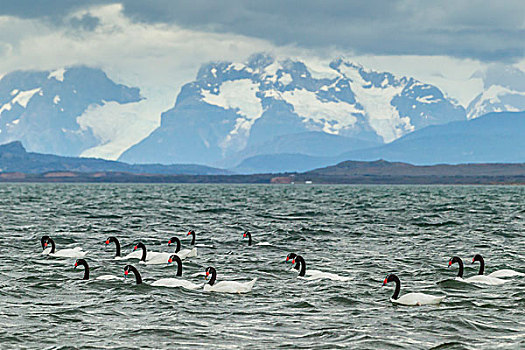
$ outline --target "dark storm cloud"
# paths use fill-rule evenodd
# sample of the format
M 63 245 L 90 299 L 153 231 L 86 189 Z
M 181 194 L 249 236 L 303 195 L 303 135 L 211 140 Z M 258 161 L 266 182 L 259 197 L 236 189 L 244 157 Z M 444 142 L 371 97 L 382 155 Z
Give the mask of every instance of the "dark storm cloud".
M 294 45 L 321 50 L 332 48 L 352 51 L 358 54 L 388 55 L 392 54 L 447 55 L 485 60 L 506 61 L 521 58 L 525 55 L 525 7 L 521 0 L 497 1 L 467 1 L 463 0 L 434 2 L 413 0 L 319 1 L 310 0 L 220 1 L 204 0 L 183 1 L 161 0 L 151 1 L 127 0 L 122 2 L 125 14 L 136 21 L 151 23 L 173 23 L 186 28 L 225 33 L 234 33 L 268 40 L 278 45 Z M 85 2 L 68 0 L 36 1 L 15 1 L 9 6 L 0 8 L 0 12 L 23 17 L 44 17 L 56 19 Z M 113 3 L 109 1 L 89 2 L 90 6 L 97 3 Z

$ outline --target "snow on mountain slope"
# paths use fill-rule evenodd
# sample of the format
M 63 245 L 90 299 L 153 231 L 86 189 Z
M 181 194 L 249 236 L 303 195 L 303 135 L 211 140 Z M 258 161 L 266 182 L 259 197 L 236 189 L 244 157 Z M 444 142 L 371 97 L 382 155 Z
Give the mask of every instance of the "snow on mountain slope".
M 483 72 L 477 74 L 483 79 L 484 85 L 484 91 L 471 101 L 467 109 L 467 116 L 469 120 L 491 112 L 504 112 L 525 111 L 525 73 L 518 68 L 509 66 L 492 65 Z
M 412 131 L 430 125 L 465 119 L 465 110 L 446 98 L 438 88 L 413 79 L 365 69 L 358 65 L 338 59 L 325 66 L 315 63 L 312 68 L 303 62 L 289 59 L 279 60 L 265 54 L 255 54 L 246 63 L 216 62 L 201 67 L 195 81 L 185 85 L 182 89 L 173 108 L 163 113 L 160 127 L 146 138 L 123 153 L 120 159 L 132 162 L 156 161 L 161 163 L 192 162 L 211 164 L 241 151 L 247 147 L 253 148 L 263 144 L 276 137 L 314 131 L 375 142 L 390 142 Z
M 16 140 L 22 141 L 29 151 L 75 156 L 90 148 L 99 146 L 103 141 L 93 126 L 88 123 L 79 121 L 87 109 L 113 102 L 123 104 L 140 101 L 142 99 L 138 88 L 132 88 L 117 84 L 110 80 L 102 70 L 80 66 L 76 67 L 63 68 L 52 71 L 18 71 L 7 74 L 0 79 L 0 144 Z

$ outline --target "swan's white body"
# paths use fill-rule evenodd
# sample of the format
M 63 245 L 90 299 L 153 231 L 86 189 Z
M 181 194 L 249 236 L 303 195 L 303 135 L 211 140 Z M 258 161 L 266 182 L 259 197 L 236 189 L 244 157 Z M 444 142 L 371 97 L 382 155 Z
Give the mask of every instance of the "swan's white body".
M 121 257 L 115 257 L 116 260 L 120 260 L 135 259 L 140 259 L 142 256 L 142 251 L 137 250 L 130 253 L 125 256 Z
M 487 275 L 476 275 L 462 280 L 468 283 L 482 284 L 491 285 L 499 285 L 503 284 L 508 281 L 498 278 Z
M 83 251 L 81 247 L 75 247 L 75 248 L 56 250 L 55 253 L 50 253 L 50 248 L 49 250 L 44 250 L 42 253 L 47 255 L 53 257 L 68 258 L 83 258 L 88 253 L 84 251 Z
M 423 293 L 408 293 L 396 299 L 390 298 L 391 302 L 397 304 L 409 306 L 433 305 L 439 304 L 446 296 L 438 296 L 440 297 L 425 294 Z
M 98 280 L 120 280 L 124 279 L 122 277 L 118 277 L 113 275 L 103 275 L 98 277 L 94 279 Z
M 201 289 L 202 285 L 198 285 L 186 280 L 174 278 L 163 278 L 152 283 L 151 285 L 153 286 L 166 287 L 170 287 L 174 288 L 179 287 L 191 290 Z
M 153 265 L 167 264 L 170 257 L 174 253 L 156 253 L 150 256 L 150 254 L 148 251 L 146 258 L 146 262 L 141 261 L 140 263 L 142 264 Z
M 307 270 L 305 275 L 303 278 L 310 280 L 328 279 L 338 281 L 348 281 L 351 279 L 348 277 L 343 277 L 336 274 L 321 271 L 315 270 Z
M 503 270 L 498 270 L 491 273 L 486 276 L 490 277 L 499 278 L 514 277 L 521 276 L 525 276 L 525 274 L 520 272 L 509 269 L 501 269 Z
M 197 248 L 190 249 L 185 249 L 181 250 L 177 253 L 159 253 L 157 252 L 147 253 L 146 260 L 145 264 L 150 265 L 155 265 L 166 264 L 171 256 L 175 254 L 178 255 L 181 260 L 191 257 L 197 256 Z M 142 260 L 141 263 L 145 263 Z
M 251 281 L 247 282 L 227 281 L 223 281 L 217 282 L 213 285 L 207 284 L 204 285 L 204 291 L 212 292 L 227 293 L 247 293 L 251 291 L 254 285 L 258 278 L 255 278 Z
M 182 261 L 183 260 L 187 258 L 196 257 L 197 255 L 197 248 L 195 247 L 191 249 L 183 249 L 176 253 Z

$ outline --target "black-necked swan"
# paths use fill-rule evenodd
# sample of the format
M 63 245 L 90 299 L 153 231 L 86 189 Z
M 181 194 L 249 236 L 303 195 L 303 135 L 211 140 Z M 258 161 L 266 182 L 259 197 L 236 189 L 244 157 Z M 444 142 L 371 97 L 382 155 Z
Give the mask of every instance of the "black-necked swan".
M 81 247 L 77 247 L 68 249 L 63 249 L 56 251 L 56 247 L 55 243 L 53 239 L 49 237 L 48 236 L 44 243 L 44 248 L 47 248 L 49 244 L 51 245 L 51 249 L 47 255 L 50 256 L 54 257 L 75 258 L 81 258 L 83 257 L 88 253 L 83 251 Z
M 347 281 L 351 279 L 348 277 L 343 277 L 336 274 L 315 270 L 308 270 L 308 274 L 306 274 L 306 263 L 303 257 L 297 254 L 292 260 L 292 264 L 296 264 L 295 267 L 299 272 L 299 276 L 310 280 L 327 279 L 339 281 Z
M 108 245 L 111 243 L 115 243 L 116 251 L 115 258 L 121 258 L 121 248 L 119 240 L 115 237 L 111 236 L 110 238 L 109 236 L 105 242 L 106 245 Z
M 252 237 L 250 232 L 249 231 L 245 231 L 243 235 L 243 238 L 248 238 L 248 246 L 251 246 L 252 244 Z
M 192 235 L 192 240 L 190 244 L 191 245 L 195 245 L 196 238 L 196 234 L 194 230 L 190 230 L 187 234 L 187 236 L 190 235 Z
M 41 237 L 41 241 L 42 251 L 43 249 L 42 254 L 45 255 L 49 254 L 51 247 L 46 247 L 45 243 L 46 243 L 49 236 L 45 235 Z
M 248 238 L 248 246 L 252 246 L 252 236 L 250 232 L 249 231 L 245 231 L 243 235 L 243 238 Z M 260 242 L 255 245 L 262 246 L 266 246 L 271 245 L 270 243 L 266 242 Z
M 202 287 L 202 285 L 198 285 L 186 280 L 181 279 L 177 278 L 163 278 L 152 283 L 151 286 L 174 287 L 180 287 L 192 290 L 198 289 Z M 169 257 L 168 262 L 169 265 L 175 261 L 177 264 L 177 271 L 176 276 L 181 278 L 182 274 L 182 261 L 179 256 L 174 254 Z
M 142 254 L 140 258 L 140 263 L 153 264 L 166 264 L 169 257 L 172 253 L 158 252 L 151 252 L 147 251 L 146 246 L 141 242 L 140 242 L 134 247 L 134 251 L 137 251 L 139 248 L 142 249 Z
M 115 237 L 108 237 L 106 241 L 105 242 L 106 246 L 113 242 L 114 243 L 115 243 L 116 248 L 116 252 L 115 259 L 117 260 L 136 259 L 140 259 L 142 255 L 142 252 L 135 250 L 123 257 L 121 255 L 121 246 L 119 240 Z
M 224 281 L 216 282 L 216 276 L 217 276 L 215 268 L 210 266 L 205 271 L 205 279 L 210 281 L 204 285 L 204 291 L 224 293 L 246 293 L 251 291 L 254 285 L 257 280 L 257 277 L 248 282 Z
M 197 255 L 197 249 L 198 248 L 194 247 L 191 249 L 182 249 L 181 251 L 181 242 L 179 238 L 177 237 L 172 237 L 168 242 L 168 246 L 169 246 L 174 243 L 176 243 L 176 247 L 175 252 L 181 260 L 192 257 L 196 257 Z
M 448 267 L 451 267 L 454 263 L 458 263 L 459 267 L 458 274 L 456 278 L 468 283 L 474 283 L 492 285 L 501 285 L 507 281 L 494 277 L 487 276 L 481 275 L 477 275 L 467 278 L 463 278 L 464 266 L 462 259 L 456 256 L 454 256 L 449 260 Z
M 525 276 L 525 274 L 522 273 L 514 270 L 508 269 L 502 269 L 493 272 L 487 275 L 489 277 L 502 278 L 506 277 Z M 480 268 L 478 274 L 479 275 L 483 275 L 484 271 L 485 263 L 483 258 L 480 254 L 476 254 L 473 259 L 472 262 L 473 263 L 479 260 L 480 264 Z
M 89 267 L 87 261 L 83 259 L 77 259 L 74 266 L 75 270 L 81 264 L 84 268 L 84 273 L 83 280 L 89 280 Z M 121 279 L 116 276 L 110 275 L 104 275 L 97 277 L 96 280 L 110 280 Z
M 136 280 L 136 284 L 142 284 L 142 279 L 139 272 L 134 266 L 130 265 L 126 265 L 124 268 L 124 272 L 125 278 L 127 278 L 129 271 L 133 272 L 135 276 Z
M 383 282 L 383 287 L 389 282 L 395 282 L 396 284 L 395 290 L 393 295 L 390 299 L 392 303 L 403 305 L 411 306 L 432 305 L 436 305 L 440 303 L 446 296 L 435 296 L 429 295 L 422 293 L 409 293 L 399 297 L 400 289 L 400 281 L 398 277 L 394 274 L 390 274 L 385 278 Z
M 293 253 L 289 253 L 286 258 L 285 262 L 292 262 L 297 255 L 298 254 Z M 300 264 L 298 263 L 294 264 L 292 264 L 293 268 L 297 270 L 299 270 L 300 266 Z

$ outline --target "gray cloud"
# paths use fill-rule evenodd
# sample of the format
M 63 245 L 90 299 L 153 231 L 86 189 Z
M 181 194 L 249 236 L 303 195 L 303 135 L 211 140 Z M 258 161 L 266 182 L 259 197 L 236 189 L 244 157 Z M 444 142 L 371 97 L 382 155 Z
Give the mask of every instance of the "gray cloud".
M 92 31 L 99 25 L 100 21 L 100 19 L 91 15 L 86 13 L 81 17 L 80 18 L 74 17 L 70 20 L 70 24 L 75 28 L 78 29 L 82 29 L 88 31 Z
M 483 2 L 463 0 L 431 2 L 416 0 L 369 0 L 365 1 L 313 0 L 289 0 L 242 1 L 230 0 L 217 1 L 209 0 L 180 1 L 164 0 L 148 1 L 138 0 L 123 0 L 124 14 L 136 21 L 150 23 L 172 23 L 187 28 L 220 33 L 234 33 L 267 40 L 277 45 L 295 45 L 321 51 L 331 48 L 362 54 L 381 55 L 444 55 L 488 61 L 511 61 L 525 57 L 525 8 L 521 0 Z M 64 15 L 85 3 L 74 0 L 54 0 L 46 2 L 23 0 L 0 7 L 0 13 L 24 17 L 46 17 L 59 24 Z M 97 0 L 88 4 L 118 2 Z

